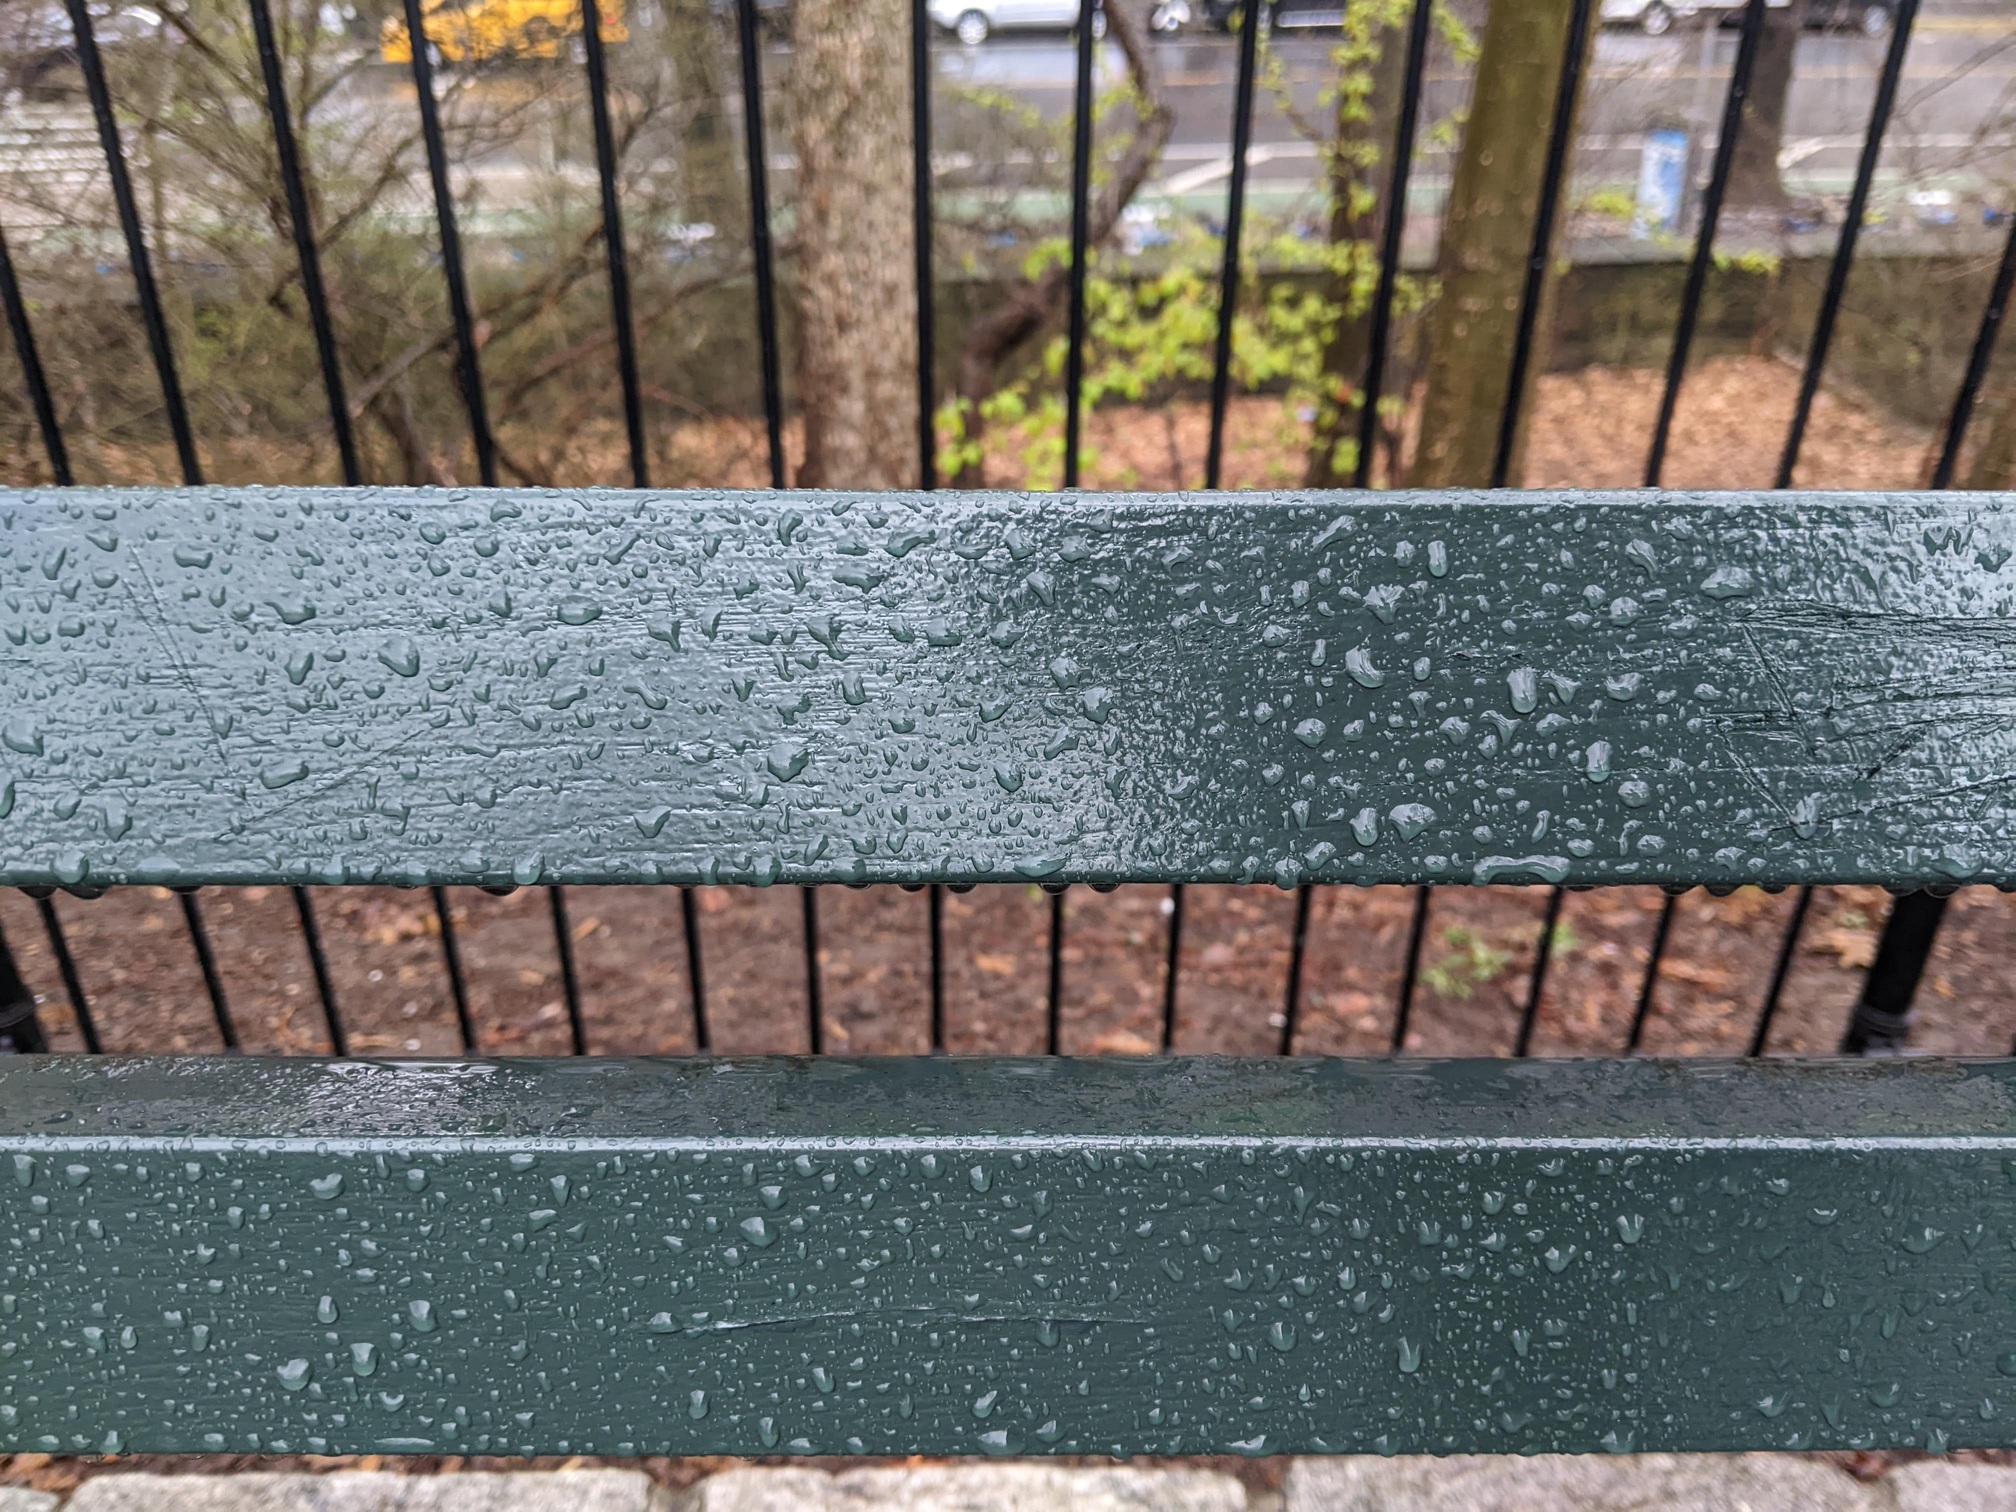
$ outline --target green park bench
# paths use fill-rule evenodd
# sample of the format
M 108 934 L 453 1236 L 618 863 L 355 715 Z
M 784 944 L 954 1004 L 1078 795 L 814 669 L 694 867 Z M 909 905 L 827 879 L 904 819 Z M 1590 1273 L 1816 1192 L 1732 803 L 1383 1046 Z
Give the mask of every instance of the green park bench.
M 0 1077 L 0 1450 L 72 1453 L 1116 1454 L 1945 1448 L 2016 1443 L 2016 1068 L 2005 1062 L 729 1058 L 435 1061 L 13 1056 Z M 1994 495 L 1302 494 L 1225 496 L 72 489 L 0 499 L 0 884 L 87 890 L 131 884 L 1345 883 L 2016 885 L 2016 500 Z

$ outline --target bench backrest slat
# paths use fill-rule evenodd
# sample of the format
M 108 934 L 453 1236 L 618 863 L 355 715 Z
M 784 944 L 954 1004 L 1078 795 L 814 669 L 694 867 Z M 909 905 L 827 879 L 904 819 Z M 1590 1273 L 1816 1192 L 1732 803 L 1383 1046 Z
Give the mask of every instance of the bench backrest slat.
M 2016 881 L 2006 791 L 2016 763 L 2010 611 L 2016 508 L 1995 495 L 1296 494 L 1226 497 L 201 490 L 0 495 L 0 883 L 1161 880 L 1739 883 Z

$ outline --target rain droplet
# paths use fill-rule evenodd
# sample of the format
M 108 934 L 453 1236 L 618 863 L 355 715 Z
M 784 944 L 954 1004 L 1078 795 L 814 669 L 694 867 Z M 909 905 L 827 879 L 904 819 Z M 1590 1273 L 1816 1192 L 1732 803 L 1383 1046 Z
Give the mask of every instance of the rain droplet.
M 1723 566 L 1714 570 L 1701 584 L 1701 591 L 1712 598 L 1723 599 L 1746 595 L 1754 588 L 1754 580 L 1746 569 L 1736 566 Z
M 406 636 L 396 636 L 379 649 L 377 656 L 378 661 L 399 676 L 410 678 L 416 676 L 420 668 L 420 653 L 414 642 Z
M 1385 674 L 1374 666 L 1367 649 L 1360 647 L 1347 651 L 1345 657 L 1346 670 L 1354 680 L 1367 689 L 1381 688 L 1386 680 Z
M 44 749 L 43 738 L 30 719 L 25 716 L 15 716 L 0 727 L 0 740 L 9 749 L 22 755 L 41 755 Z
M 809 749 L 803 742 L 789 741 L 780 741 L 772 747 L 765 759 L 766 768 L 779 782 L 789 782 L 802 773 L 809 761 Z

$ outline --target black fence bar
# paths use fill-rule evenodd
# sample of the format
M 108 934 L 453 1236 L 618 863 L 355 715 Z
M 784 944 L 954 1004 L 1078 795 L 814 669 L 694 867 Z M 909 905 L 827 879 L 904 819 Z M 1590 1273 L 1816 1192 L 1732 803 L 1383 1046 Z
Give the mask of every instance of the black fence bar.
M 1070 256 L 1065 374 L 1065 447 L 1062 487 L 1073 490 L 1079 486 L 1079 456 L 1082 427 L 1082 404 L 1089 236 L 1090 162 L 1093 127 L 1094 27 L 1100 0 L 1080 0 L 1076 37 L 1076 69 L 1074 82 Z
M 1901 1050 L 1909 1038 L 1915 992 L 1929 958 L 1948 903 L 1948 896 L 1916 891 L 1896 898 L 1840 1047 L 1843 1053 L 1852 1055 L 1893 1054 Z
M 1752 1059 L 1765 1054 L 1771 1028 L 1775 1018 L 1810 908 L 1814 890 L 1808 886 L 1799 888 L 1793 910 L 1788 919 L 1770 983 L 1747 1052 Z
M 1066 922 L 1064 896 L 1068 888 L 1068 884 L 1057 886 L 1050 899 L 1048 945 L 1048 978 L 1046 1000 L 1047 1029 L 1046 1037 L 1050 1054 L 1061 1054 L 1062 1030 L 1062 1000 Z
M 609 108 L 609 85 L 601 23 L 601 0 L 581 0 L 583 57 L 589 84 L 589 100 L 601 199 L 602 225 L 632 486 L 640 489 L 649 487 L 649 462 L 644 428 L 630 285 L 619 192 L 616 141 Z
M 711 1048 L 702 964 L 702 952 L 697 908 L 693 888 L 689 886 L 679 888 L 682 926 L 686 948 L 692 1015 L 695 1053 L 706 1054 Z
M 565 1007 L 570 1029 L 570 1047 L 572 1055 L 583 1056 L 589 1052 L 573 949 L 572 927 L 568 912 L 564 887 L 555 885 L 547 889 L 558 962 L 561 973 Z
M 52 897 L 45 891 L 35 894 L 39 916 L 72 1008 L 86 1052 L 94 1055 L 103 1053 L 102 1041 L 73 955 Z
M 931 1027 L 930 1041 L 932 1053 L 945 1053 L 948 1047 L 946 1030 L 943 958 L 943 906 L 945 890 L 941 884 L 932 884 L 927 893 L 927 925 L 929 938 L 930 998 Z
M 4 933 L 0 928 L 0 1054 L 39 1054 L 49 1051 L 48 1041 L 37 1012 L 35 996 L 20 973 Z
M 416 90 L 457 354 L 457 375 L 475 449 L 480 480 L 485 487 L 497 484 L 497 458 L 488 413 L 444 138 L 434 87 L 434 73 L 424 21 L 423 0 L 402 0 L 411 51 L 411 71 Z
M 1222 257 L 1204 487 L 1212 490 L 1221 486 L 1224 435 L 1239 287 L 1245 199 L 1249 170 L 1254 84 L 1257 68 L 1257 41 L 1261 23 L 1261 0 L 1242 0 L 1226 220 Z
M 1311 908 L 1314 888 L 1305 883 L 1296 889 L 1296 907 L 1292 929 L 1290 959 L 1278 1053 L 1284 1056 L 1291 1055 L 1298 1027 L 1304 979 Z
M 203 478 L 165 316 L 122 147 L 102 57 L 98 49 L 87 0 L 66 0 L 83 77 L 108 172 L 144 328 L 162 393 L 165 412 L 184 484 L 201 484 Z
M 276 37 L 268 0 L 248 0 L 263 82 L 264 92 L 301 280 L 304 301 L 309 314 L 343 482 L 354 487 L 362 481 L 340 361 L 314 229 L 310 201 L 299 156 Z
M 56 413 L 53 397 L 34 337 L 28 311 L 3 230 L 0 230 L 0 301 L 37 422 L 38 429 L 54 480 L 60 486 L 71 486 L 74 482 L 66 445 Z
M 935 412 L 935 278 L 933 268 L 933 194 L 930 53 L 931 25 L 927 0 L 911 0 L 911 86 L 913 157 L 913 247 L 916 294 L 916 373 L 918 400 L 919 487 L 928 491 L 937 487 Z
M 1648 953 L 1648 958 L 1624 1051 L 1628 1056 L 1639 1050 L 1654 1002 L 1661 969 L 1677 906 L 1677 895 L 1668 892 L 1664 898 Z
M 1998 337 L 2016 282 L 2016 217 L 2012 217 L 2010 230 L 1969 358 L 1968 365 L 1951 411 L 1939 455 L 1929 482 L 1932 489 L 1950 488 L 1978 396 L 1988 374 Z
M 1766 25 L 1768 0 L 1746 0 L 1738 48 L 1725 101 L 1711 173 L 1702 204 L 1701 219 L 1683 293 L 1660 406 L 1645 471 L 1645 486 L 1656 487 L 1660 484 L 1672 427 L 1696 329 L 1707 277 L 1713 264 L 1714 246 L 1752 76 Z
M 211 1006 L 222 1048 L 225 1053 L 238 1053 L 241 1047 L 208 931 L 195 891 L 177 889 L 178 899 Z
M 756 0 L 735 0 L 744 120 L 744 141 L 751 223 L 751 235 L 770 484 L 773 488 L 785 487 L 781 374 L 775 280 L 775 256 L 770 221 L 762 95 L 760 41 Z
M 471 1014 L 465 974 L 450 902 L 445 887 L 435 885 L 430 890 L 440 936 L 444 966 L 448 976 L 451 994 L 463 1051 L 470 1054 L 480 1053 L 478 1037 Z
M 1519 1058 L 1528 1058 L 1550 966 L 1554 941 L 1566 890 L 1555 885 L 1550 890 L 1538 937 L 1527 997 L 1516 1038 L 1513 1054 Z
M 347 1037 L 330 974 L 314 904 L 306 888 L 298 885 L 290 888 L 324 1016 L 333 1054 L 339 1057 L 348 1055 Z
M 1162 1011 L 1161 1049 L 1164 1054 L 1173 1053 L 1175 1044 L 1179 973 L 1183 933 L 1185 886 L 1179 882 L 1171 885 L 1168 903 L 1168 926 Z
M 1362 384 L 1357 457 L 1353 485 L 1363 489 L 1371 486 L 1384 375 L 1391 335 L 1392 307 L 1399 273 L 1407 215 L 1407 199 L 1433 10 L 1433 0 L 1416 0 L 1410 18 L 1402 91 L 1396 120 L 1393 156 L 1381 242 L 1379 274 L 1370 314 L 1366 370 Z
M 1840 237 L 1823 294 L 1797 400 L 1774 486 L 1780 489 L 1792 488 L 1795 471 L 1852 266 L 1883 144 L 1904 67 L 1918 7 L 1918 0 L 1898 0 L 1891 36 Z
M 911 0 L 911 86 L 913 154 L 913 258 L 915 291 L 917 414 L 920 489 L 931 491 L 937 487 L 935 408 L 935 278 L 933 268 L 933 175 L 931 159 L 930 22 L 927 0 Z M 931 1007 L 931 1044 L 934 1054 L 945 1051 L 943 930 L 942 923 L 944 887 L 933 883 L 928 890 L 927 913 Z
M 1919 893 L 1896 900 L 1886 920 L 1873 963 L 1841 1045 L 1845 1053 L 1892 1052 L 1909 1038 L 1911 995 L 1932 949 L 1945 906 L 1944 899 L 1931 900 Z M 2016 220 L 2012 224 L 1960 386 L 1956 395 L 1929 484 L 1936 490 L 1951 487 L 1978 396 L 1993 360 L 1997 341 L 2016 282 Z M 1883 980 L 1876 982 L 1880 964 Z
M 805 969 L 809 1052 L 817 1056 L 824 1051 L 823 987 L 820 960 L 820 935 L 816 886 L 801 887 L 803 945 Z
M 1391 1053 L 1399 1054 L 1404 1050 L 1410 1024 L 1413 1001 L 1418 983 L 1421 957 L 1424 946 L 1432 899 L 1432 887 L 1424 885 L 1416 889 L 1413 909 L 1401 980 L 1396 997 L 1396 1009 L 1390 1044 Z
M 1595 0 L 1574 0 L 1571 13 L 1512 353 L 1508 385 L 1490 481 L 1491 488 L 1507 487 L 1521 420 L 1525 386 L 1531 363 L 1562 193 L 1574 148 L 1573 131 Z

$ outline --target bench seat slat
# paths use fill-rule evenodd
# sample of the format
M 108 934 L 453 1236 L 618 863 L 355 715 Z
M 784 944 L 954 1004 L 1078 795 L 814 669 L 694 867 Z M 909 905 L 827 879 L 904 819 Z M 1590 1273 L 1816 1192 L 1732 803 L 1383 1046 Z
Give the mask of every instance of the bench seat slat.
M 0 1065 L 0 1452 L 1115 1453 L 1785 1449 L 2008 1444 L 2016 1413 L 2016 1068 L 2007 1063 L 1790 1064 L 708 1060 L 410 1064 L 52 1059 Z
M 112 883 L 1152 880 L 2016 883 L 2009 791 L 2016 763 L 2011 499 L 1992 495 L 1316 494 L 1218 497 L 201 490 L 0 495 L 0 883 Z

